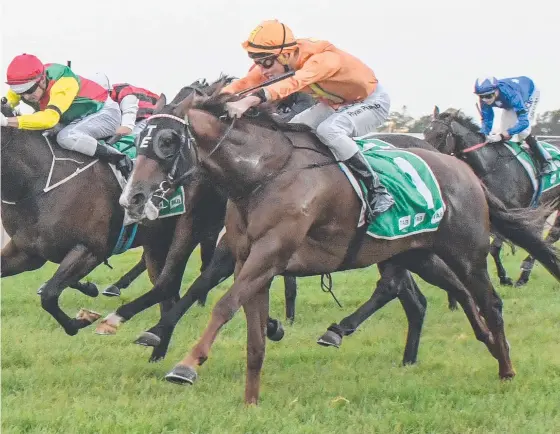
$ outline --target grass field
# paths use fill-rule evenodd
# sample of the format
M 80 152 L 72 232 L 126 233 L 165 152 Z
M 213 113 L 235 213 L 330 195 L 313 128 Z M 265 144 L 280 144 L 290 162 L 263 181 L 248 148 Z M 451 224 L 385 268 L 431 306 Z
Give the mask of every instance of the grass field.
M 161 379 L 194 343 L 209 318 L 209 308 L 194 307 L 178 326 L 167 359 L 157 364 L 147 364 L 149 350 L 131 343 L 139 332 L 154 324 L 160 311 L 156 306 L 125 324 L 116 336 L 97 336 L 91 327 L 70 338 L 42 308 L 35 290 L 54 272 L 54 264 L 49 264 L 41 270 L 2 280 L 2 433 L 392 433 L 560 433 L 560 285 L 538 265 L 528 288 L 497 288 L 504 300 L 504 316 L 513 362 L 518 375 L 512 382 L 499 382 L 497 363 L 474 337 L 463 313 L 447 311 L 445 293 L 420 281 L 429 304 L 417 366 L 404 368 L 400 366 L 406 330 L 405 316 L 398 302 L 393 302 L 362 326 L 354 335 L 346 338 L 340 350 L 320 347 L 315 342 L 329 324 L 340 319 L 368 298 L 378 275 L 375 268 L 334 275 L 335 291 L 343 306 L 342 310 L 319 287 L 319 277 L 300 279 L 295 325 L 287 327 L 284 341 L 268 344 L 263 373 L 260 407 L 245 407 L 242 402 L 245 362 L 245 321 L 241 311 L 222 331 L 207 362 L 199 371 L 199 380 L 194 387 L 179 387 Z M 84 306 L 106 314 L 114 310 L 121 301 L 102 297 L 92 300 L 69 288 L 62 297 L 63 308 L 72 314 Z M 132 251 L 111 260 L 114 271 L 102 266 L 89 277 L 103 288 L 138 260 L 140 252 Z M 273 283 L 271 314 L 283 317 L 284 302 L 280 278 Z M 148 289 L 148 279 L 144 275 L 125 292 L 126 301 Z M 508 271 L 516 278 L 523 251 L 505 258 Z M 192 259 L 183 282 L 187 286 L 197 276 L 198 258 Z M 209 305 L 213 305 L 230 283 L 230 279 L 209 295 Z

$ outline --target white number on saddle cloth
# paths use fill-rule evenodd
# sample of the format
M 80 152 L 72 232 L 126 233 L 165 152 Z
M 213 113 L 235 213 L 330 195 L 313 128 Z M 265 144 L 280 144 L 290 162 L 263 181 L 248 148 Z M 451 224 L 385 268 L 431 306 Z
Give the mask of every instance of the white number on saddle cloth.
M 420 176 L 414 167 L 406 160 L 400 157 L 394 159 L 395 164 L 405 173 L 410 175 L 415 185 L 417 190 L 422 196 L 426 202 L 428 209 L 434 209 L 434 200 L 432 194 L 429 189 Z
M 152 139 L 152 131 L 157 128 L 157 125 L 148 125 L 146 128 L 148 131 L 146 135 L 143 139 L 141 143 L 140 142 L 140 147 L 143 148 L 148 147 L 148 146 Z

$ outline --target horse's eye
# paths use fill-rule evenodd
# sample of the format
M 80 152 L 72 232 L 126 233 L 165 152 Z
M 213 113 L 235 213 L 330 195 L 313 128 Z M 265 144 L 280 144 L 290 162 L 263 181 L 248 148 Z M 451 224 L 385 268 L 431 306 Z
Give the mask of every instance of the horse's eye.
M 154 147 L 154 151 L 157 156 L 162 159 L 169 159 L 175 156 L 179 148 L 180 144 L 180 139 L 178 135 L 174 132 L 168 132 L 162 131 L 155 141 Z

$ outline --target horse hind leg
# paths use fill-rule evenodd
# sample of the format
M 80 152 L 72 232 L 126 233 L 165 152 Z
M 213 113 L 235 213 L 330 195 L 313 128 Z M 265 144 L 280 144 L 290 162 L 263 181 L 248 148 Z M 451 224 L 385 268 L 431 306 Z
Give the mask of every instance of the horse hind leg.
M 51 279 L 47 281 L 41 293 L 41 302 L 43 309 L 50 313 L 64 329 L 67 334 L 73 336 L 82 328 L 89 326 L 101 316 L 97 313 L 82 308 L 74 319 L 67 316 L 59 306 L 58 302 L 61 292 L 68 286 L 70 282 L 75 282 L 82 278 L 92 271 L 99 263 L 98 258 L 83 245 L 78 245 L 69 252 L 60 264 L 57 270 Z
M 431 284 L 440 287 L 446 291 L 460 303 L 473 329 L 476 338 L 485 344 L 492 353 L 495 350 L 494 341 L 489 329 L 480 314 L 474 298 L 461 281 L 444 260 L 435 254 L 421 250 L 422 251 L 409 251 L 396 256 L 395 258 L 402 266 L 419 275 L 422 279 Z
M 26 271 L 31 271 L 40 268 L 45 264 L 46 260 L 40 257 L 32 255 L 18 248 L 12 239 L 2 248 L 0 255 L 0 272 L 2 278 L 19 274 Z
M 520 287 L 525 285 L 529 282 L 530 275 L 534 266 L 535 260 L 531 255 L 528 255 L 523 261 L 521 265 L 521 272 L 520 276 L 515 284 L 515 287 Z M 548 242 L 552 244 L 560 239 L 560 211 L 556 217 L 555 221 L 545 239 Z
M 483 268 L 475 269 L 470 275 L 467 283 L 470 288 L 478 288 L 479 298 L 483 298 L 478 302 L 481 311 L 494 338 L 495 345 L 491 352 L 494 357 L 499 361 L 499 375 L 501 379 L 509 379 L 515 377 L 515 372 L 509 356 L 509 344 L 505 336 L 504 323 L 502 313 L 502 301 L 493 286 L 489 278 L 487 270 Z
M 332 324 L 322 336 L 316 342 L 321 345 L 339 347 L 343 337 L 351 334 L 366 320 L 389 302 L 398 297 L 406 313 L 408 324 L 408 331 L 403 360 L 403 364 L 412 364 L 416 362 L 421 332 L 427 304 L 425 298 L 407 270 L 397 265 L 396 261 L 390 260 L 378 264 L 381 276 L 371 298 L 353 313 L 345 318 L 338 324 Z
M 496 236 L 494 237 L 490 247 L 490 253 L 495 263 L 495 264 L 500 282 L 501 285 L 509 286 L 513 286 L 513 282 L 511 278 L 507 276 L 507 272 L 504 267 L 500 256 L 503 243 L 502 239 Z

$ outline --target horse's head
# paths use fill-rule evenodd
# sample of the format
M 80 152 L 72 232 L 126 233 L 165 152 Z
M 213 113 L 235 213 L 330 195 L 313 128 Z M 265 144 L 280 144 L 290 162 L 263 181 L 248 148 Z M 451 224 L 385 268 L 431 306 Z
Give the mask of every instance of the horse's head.
M 152 199 L 161 202 L 178 175 L 195 168 L 196 162 L 196 151 L 191 145 L 191 140 L 185 119 L 186 110 L 198 99 L 208 98 L 205 94 L 209 86 L 196 81 L 190 86 L 183 88 L 169 105 L 166 100 L 165 95 L 161 96 L 157 102 L 153 115 L 149 118 L 146 126 L 137 139 L 138 156 L 136 160 L 134 169 L 120 198 L 120 203 L 128 212 L 130 218 L 139 220 L 145 217 L 151 220 L 156 219 L 158 215 L 158 210 Z
M 479 126 L 475 124 L 473 120 L 460 112 L 460 110 L 450 109 L 440 113 L 439 108 L 435 105 L 431 123 L 423 132 L 426 141 L 443 153 L 451 155 L 464 156 L 463 152 L 468 148 L 479 143 L 484 142 L 484 136 L 479 131 Z

